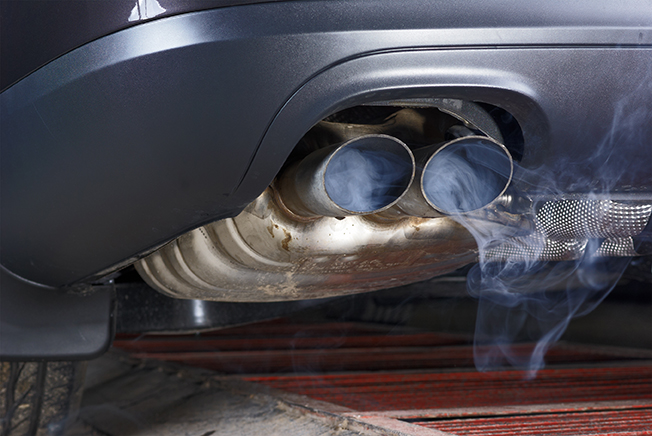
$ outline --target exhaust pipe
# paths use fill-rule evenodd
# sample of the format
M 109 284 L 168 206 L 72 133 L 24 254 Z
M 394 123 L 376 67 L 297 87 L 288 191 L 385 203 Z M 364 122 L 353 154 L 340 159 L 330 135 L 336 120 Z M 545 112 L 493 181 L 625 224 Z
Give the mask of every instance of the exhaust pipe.
M 417 162 L 417 172 L 415 181 L 393 209 L 383 215 L 387 216 L 408 215 L 427 218 L 449 215 L 467 214 L 486 207 L 502 195 L 510 184 L 513 173 L 513 159 L 505 146 L 487 137 L 479 136 L 466 136 L 446 143 L 425 147 L 415 152 Z
M 291 167 L 279 177 L 276 186 L 279 199 L 287 209 L 299 216 L 310 217 L 324 216 L 331 217 L 340 217 L 378 213 L 391 207 L 402 197 L 412 182 L 415 174 L 415 163 L 413 154 L 404 143 L 393 137 L 386 135 L 367 135 L 352 139 L 342 144 L 317 150 L 298 163 Z

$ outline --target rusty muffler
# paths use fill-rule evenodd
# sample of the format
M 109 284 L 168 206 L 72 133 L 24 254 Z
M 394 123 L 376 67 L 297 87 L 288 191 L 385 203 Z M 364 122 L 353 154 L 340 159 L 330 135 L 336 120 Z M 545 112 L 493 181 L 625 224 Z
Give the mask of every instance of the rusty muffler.
M 446 213 L 472 211 L 492 201 L 503 192 L 511 179 L 512 161 L 506 148 L 491 139 L 477 136 L 462 138 L 418 151 L 423 167 L 417 171 L 413 154 L 403 142 L 388 135 L 370 134 L 350 139 L 339 145 L 319 149 L 286 169 L 268 190 L 236 217 L 212 223 L 185 235 L 138 263 L 136 267 L 148 283 L 162 292 L 177 297 L 232 301 L 274 301 L 324 297 L 374 290 L 418 281 L 458 268 L 476 259 L 477 247 L 474 238 L 462 225 L 447 217 Z M 397 219 L 382 219 L 379 214 L 400 208 L 402 215 Z M 490 186 L 490 190 L 482 195 L 467 191 Z M 442 185 L 450 190 L 451 200 L 445 200 Z M 409 201 L 403 200 L 407 193 L 413 195 Z M 467 171 L 461 179 L 459 171 Z M 420 176 L 414 180 L 416 170 Z

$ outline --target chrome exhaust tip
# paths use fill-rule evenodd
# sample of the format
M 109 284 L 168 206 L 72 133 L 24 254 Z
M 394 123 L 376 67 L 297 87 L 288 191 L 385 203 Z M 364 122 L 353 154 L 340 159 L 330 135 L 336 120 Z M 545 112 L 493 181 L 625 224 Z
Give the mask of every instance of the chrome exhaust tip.
M 511 181 L 513 173 L 513 159 L 505 146 L 487 137 L 475 136 L 468 136 L 449 142 L 434 153 L 423 168 L 420 185 L 425 199 L 434 209 L 448 215 L 468 213 L 482 208 L 490 204 L 504 193 Z
M 409 215 L 423 217 L 435 217 L 443 215 L 453 215 L 466 214 L 484 208 L 493 202 L 505 192 L 512 179 L 514 165 L 512 157 L 506 147 L 493 139 L 482 136 L 466 136 L 446 143 L 423 148 L 415 152 L 417 160 L 417 176 L 413 185 L 397 205 L 401 212 Z
M 317 150 L 295 165 L 278 178 L 277 188 L 283 204 L 291 211 L 300 216 L 317 216 L 340 217 L 378 213 L 391 207 L 401 198 L 412 183 L 415 172 L 415 161 L 411 151 L 402 141 L 387 135 L 376 134 L 357 137 L 342 144 Z

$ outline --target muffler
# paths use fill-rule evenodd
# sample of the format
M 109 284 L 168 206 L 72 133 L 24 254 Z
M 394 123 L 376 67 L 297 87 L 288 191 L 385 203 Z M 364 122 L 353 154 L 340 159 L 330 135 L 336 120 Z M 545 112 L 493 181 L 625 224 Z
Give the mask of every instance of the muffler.
M 387 209 L 396 203 L 411 185 L 415 172 L 415 162 L 412 153 L 404 143 L 394 137 L 379 135 L 366 135 L 352 139 L 340 145 L 332 146 L 315 151 L 298 163 L 293 165 L 279 177 L 276 185 L 280 198 L 286 207 L 295 214 L 306 217 L 340 217 L 373 214 Z

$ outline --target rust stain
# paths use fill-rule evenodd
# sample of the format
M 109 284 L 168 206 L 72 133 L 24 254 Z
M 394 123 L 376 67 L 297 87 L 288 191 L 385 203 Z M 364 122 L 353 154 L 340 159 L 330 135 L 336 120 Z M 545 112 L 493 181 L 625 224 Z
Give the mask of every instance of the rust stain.
M 283 229 L 284 235 L 285 233 L 285 237 L 282 241 L 281 244 L 283 249 L 286 249 L 284 250 L 289 251 L 289 244 L 292 238 L 291 233 L 285 229 Z
M 273 239 L 275 237 L 274 234 L 273 230 L 273 226 L 271 225 L 267 227 L 266 228 L 268 232 L 269 232 Z

